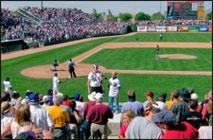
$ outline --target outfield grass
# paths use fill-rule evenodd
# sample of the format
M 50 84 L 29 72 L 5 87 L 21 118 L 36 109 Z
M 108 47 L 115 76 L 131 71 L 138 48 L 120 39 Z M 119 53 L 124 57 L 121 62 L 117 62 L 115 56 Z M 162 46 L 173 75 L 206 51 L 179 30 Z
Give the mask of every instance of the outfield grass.
M 160 51 L 160 55 L 167 54 L 181 54 L 192 55 L 198 57 L 195 59 L 162 59 L 156 60 L 156 57 L 154 52 L 156 48 L 124 48 L 120 49 L 105 49 L 98 52 L 84 60 L 80 63 L 88 63 L 90 64 L 97 63 L 103 66 L 108 69 L 132 70 L 158 70 L 179 71 L 185 71 L 183 70 L 192 71 L 212 71 L 212 50 L 208 48 L 199 49 L 189 48 L 161 48 Z
M 139 42 L 210 42 L 212 35 L 211 33 L 163 33 L 163 40 L 160 40 L 160 33 L 137 33 L 137 34 L 130 36 L 124 36 L 119 38 L 119 39 L 113 41 L 116 42 L 135 42 L 137 37 L 139 40 Z
M 104 43 L 119 41 L 128 41 L 127 38 L 131 38 L 129 40 L 135 41 L 134 37 L 127 37 L 125 38 L 121 37 L 112 38 L 100 39 L 93 41 L 89 41 L 84 43 L 80 43 L 61 48 L 51 50 L 28 55 L 16 58 L 1 61 L 1 91 L 2 93 L 4 88 L 2 82 L 8 75 L 10 78 L 13 86 L 13 90 L 18 91 L 23 97 L 25 90 L 29 89 L 35 92 L 39 92 L 42 94 L 46 94 L 47 89 L 52 88 L 52 79 L 38 79 L 25 77 L 20 74 L 21 70 L 32 66 L 41 65 L 52 64 L 54 59 L 58 59 L 62 63 L 66 61 L 70 58 L 74 57 L 78 55 Z M 126 101 L 127 96 L 125 94 L 129 88 L 135 89 L 137 96 L 138 101 L 144 101 L 144 92 L 151 90 L 157 93 L 164 92 L 168 92 L 172 90 L 184 87 L 194 87 L 196 92 L 200 95 L 207 91 L 211 89 L 212 81 L 212 76 L 190 76 L 168 75 L 144 75 L 124 74 L 120 74 L 119 77 L 122 83 L 122 88 L 121 101 Z M 87 102 L 87 91 L 86 85 L 87 77 L 80 77 L 82 78 L 72 79 L 67 81 L 63 84 L 60 85 L 61 92 L 67 94 L 72 95 L 77 92 L 82 93 Z M 208 40 L 209 34 L 202 33 L 192 34 L 195 35 L 200 36 L 193 40 L 195 42 L 209 42 Z M 191 35 L 190 33 L 181 33 L 180 36 L 187 36 L 189 39 Z M 179 41 L 183 42 L 186 40 L 179 40 L 177 35 L 173 40 L 172 37 L 170 41 L 176 40 L 175 42 Z M 138 68 L 138 62 L 129 66 L 135 69 Z M 156 37 L 149 41 L 153 42 L 158 41 Z M 125 57 L 119 58 L 124 62 L 127 56 L 123 56 Z M 107 82 L 103 83 L 106 90 L 107 83 Z M 204 58 L 209 60 L 209 56 L 207 53 L 207 57 Z M 135 55 L 131 54 L 131 58 L 135 59 L 133 56 Z M 117 58 L 115 61 L 111 64 L 116 64 Z M 192 42 L 192 40 L 186 39 L 187 41 Z M 204 67 L 207 60 L 202 65 Z M 109 78 L 110 74 L 105 75 Z M 160 53 L 163 53 L 162 48 Z M 100 61 L 97 59 L 96 63 Z M 207 67 L 204 69 L 209 70 Z M 151 35 L 155 36 L 155 33 Z M 200 99 L 202 101 L 202 95 Z M 107 59 L 111 61 L 108 57 Z M 121 67 L 126 67 L 125 65 Z M 107 101 L 107 98 L 104 99 Z M 131 63 L 131 59 L 129 59 Z

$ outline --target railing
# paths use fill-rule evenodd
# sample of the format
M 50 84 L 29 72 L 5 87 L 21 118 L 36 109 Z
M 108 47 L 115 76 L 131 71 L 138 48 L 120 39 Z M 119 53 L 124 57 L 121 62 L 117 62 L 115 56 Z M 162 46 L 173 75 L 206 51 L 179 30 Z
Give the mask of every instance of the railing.
M 40 22 L 42 21 L 38 18 L 29 13 L 24 10 L 20 8 L 18 10 L 19 13 L 24 15 L 24 16 L 28 17 L 36 22 Z

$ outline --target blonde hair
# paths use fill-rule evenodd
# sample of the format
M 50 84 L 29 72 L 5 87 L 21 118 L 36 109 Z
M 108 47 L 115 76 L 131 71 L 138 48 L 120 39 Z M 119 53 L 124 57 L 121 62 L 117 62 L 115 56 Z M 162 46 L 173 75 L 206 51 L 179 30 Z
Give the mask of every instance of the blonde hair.
M 30 121 L 31 116 L 30 109 L 28 104 L 23 104 L 25 105 L 21 104 L 17 109 L 15 116 L 15 122 L 19 124 L 21 126 L 27 125 Z
M 129 118 L 135 118 L 136 115 L 134 111 L 130 110 L 125 110 L 127 111 L 123 112 L 123 115 L 125 115 Z

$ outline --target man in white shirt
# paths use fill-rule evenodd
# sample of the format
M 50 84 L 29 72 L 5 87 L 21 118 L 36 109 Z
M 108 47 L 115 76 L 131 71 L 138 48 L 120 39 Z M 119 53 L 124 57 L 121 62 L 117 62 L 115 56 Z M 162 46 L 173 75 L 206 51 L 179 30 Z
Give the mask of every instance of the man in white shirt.
M 59 94 L 59 84 L 62 83 L 63 83 L 63 81 L 59 81 L 58 76 L 58 74 L 56 73 L 54 73 L 53 82 L 53 96 L 55 96 L 58 92 Z
M 53 133 L 54 127 L 54 123 L 49 114 L 47 110 L 39 106 L 39 93 L 32 93 L 29 97 L 29 101 L 31 116 L 31 121 L 34 122 L 39 129 L 50 131 L 52 133 Z
M 4 87 L 5 87 L 4 92 L 9 93 L 11 96 L 12 92 L 12 85 L 11 85 L 9 77 L 6 77 L 5 81 L 3 81 Z
M 113 103 L 115 98 L 116 108 L 116 113 L 120 112 L 119 111 L 119 97 L 118 99 L 121 87 L 120 81 L 117 77 L 117 72 L 112 72 L 112 76 L 109 80 L 108 86 L 109 88 L 109 105 L 110 109 L 114 112 L 113 107 Z
M 101 93 L 105 92 L 103 90 L 102 84 L 104 80 L 104 76 L 103 75 L 98 69 L 99 66 L 97 64 L 93 64 L 93 71 L 89 73 L 88 78 L 87 87 L 88 85 L 88 94 L 92 93 L 94 90 L 97 94 L 97 92 Z

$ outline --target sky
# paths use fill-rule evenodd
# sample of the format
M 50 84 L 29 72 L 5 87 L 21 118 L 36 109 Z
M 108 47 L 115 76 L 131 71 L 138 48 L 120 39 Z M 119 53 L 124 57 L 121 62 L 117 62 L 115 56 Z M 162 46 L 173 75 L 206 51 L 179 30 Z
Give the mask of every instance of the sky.
M 108 15 L 108 9 L 110 9 L 113 15 L 119 15 L 119 13 L 133 13 L 133 5 L 135 5 L 135 14 L 136 14 L 141 11 L 142 11 L 151 15 L 156 12 L 160 11 L 160 4 L 161 6 L 161 12 L 164 13 L 167 9 L 167 1 L 134 1 L 136 2 L 130 1 L 44 1 L 43 3 L 44 7 L 48 7 L 65 8 L 75 8 L 83 10 L 83 11 L 88 13 L 92 13 L 94 7 L 98 13 L 100 12 L 104 12 Z M 28 6 L 35 7 L 40 7 L 42 2 L 38 1 L 1 1 L 1 8 L 7 8 L 11 10 L 15 10 L 20 7 Z M 205 1 L 204 6 L 205 6 L 205 10 L 212 10 L 212 2 L 210 1 Z

